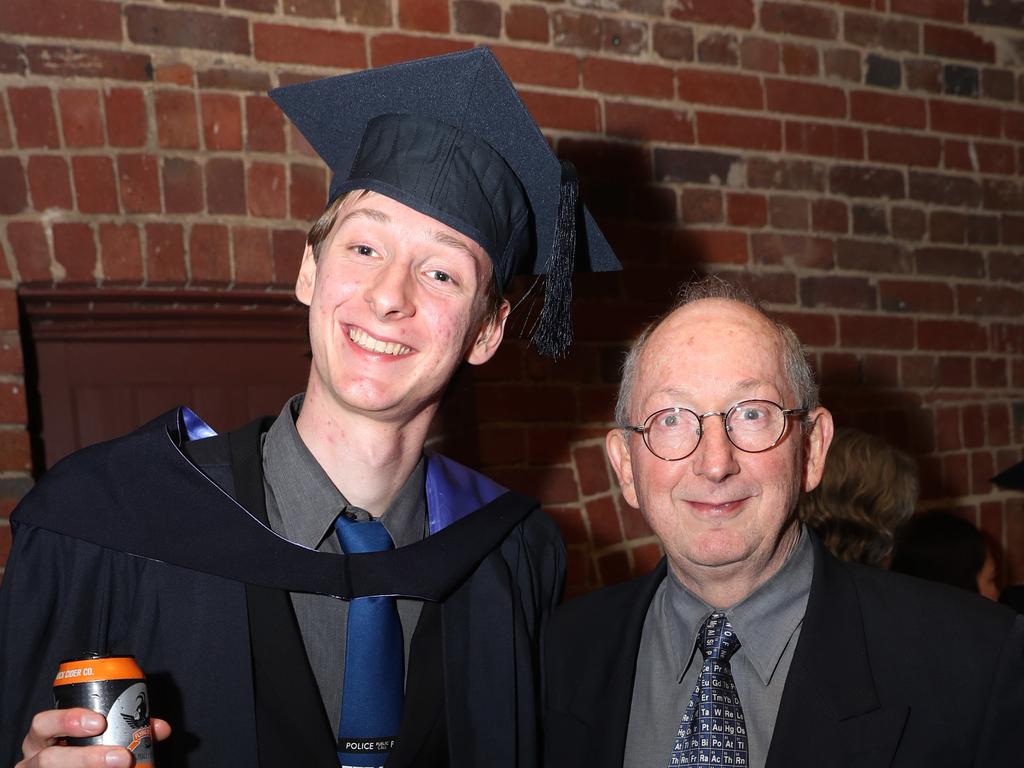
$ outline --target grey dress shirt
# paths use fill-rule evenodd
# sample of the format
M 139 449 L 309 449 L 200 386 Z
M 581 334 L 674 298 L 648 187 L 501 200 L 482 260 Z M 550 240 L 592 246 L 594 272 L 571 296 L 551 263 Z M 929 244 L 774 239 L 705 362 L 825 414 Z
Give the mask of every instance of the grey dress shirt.
M 339 554 L 342 550 L 334 529 L 335 519 L 343 512 L 358 519 L 370 519 L 367 511 L 349 504 L 301 440 L 295 425 L 303 400 L 302 394 L 291 398 L 264 437 L 262 454 L 267 512 L 271 528 L 282 537 L 311 549 Z M 311 667 L 334 732 L 338 729 L 344 672 L 348 603 L 339 599 L 315 594 L 291 593 L 291 599 Z M 418 541 L 425 537 L 426 507 L 424 484 L 425 462 L 422 458 L 380 520 L 398 548 Z M 420 601 L 397 600 L 403 632 L 407 667 L 411 640 L 422 606 Z
M 639 648 L 626 745 L 624 764 L 627 768 L 666 768 L 676 734 L 697 682 L 703 659 L 696 646 L 698 631 L 713 609 L 680 584 L 670 570 L 657 590 L 646 615 Z M 804 616 L 813 572 L 813 552 L 807 531 L 803 528 L 795 548 L 779 571 L 738 604 L 724 611 L 742 645 L 730 661 L 748 732 L 749 767 L 764 768 L 783 691 Z

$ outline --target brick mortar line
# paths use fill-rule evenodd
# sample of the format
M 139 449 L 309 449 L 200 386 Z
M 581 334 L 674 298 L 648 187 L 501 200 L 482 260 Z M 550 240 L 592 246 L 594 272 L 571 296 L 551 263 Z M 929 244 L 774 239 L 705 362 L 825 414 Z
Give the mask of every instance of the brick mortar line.
M 873 160 L 866 156 L 858 159 L 802 152 L 798 149 L 784 147 L 778 150 L 767 150 L 755 148 L 705 144 L 696 140 L 692 142 L 669 142 L 661 139 L 629 138 L 613 134 L 578 131 L 572 132 L 561 129 L 545 129 L 557 139 L 562 133 L 574 136 L 604 136 L 615 143 L 638 144 L 659 149 L 696 148 L 720 148 L 723 153 L 751 153 L 775 156 L 792 154 L 849 164 L 877 165 L 937 171 L 947 170 L 943 165 L 930 166 L 916 165 L 880 160 Z M 852 128 L 864 131 L 862 126 L 870 126 L 881 132 L 893 133 L 914 138 L 934 138 L 948 140 L 952 139 L 967 142 L 977 142 L 1011 148 L 1024 147 L 1024 140 L 1002 137 L 988 137 L 976 134 L 945 133 L 928 128 L 914 129 L 871 123 L 855 123 L 839 121 L 835 119 L 776 112 L 763 112 L 756 114 L 780 118 L 780 122 L 789 122 L 834 128 Z M 734 117 L 751 117 L 752 113 L 728 111 L 728 108 L 711 105 L 701 105 L 712 109 L 699 109 L 704 113 Z M 967 172 L 960 169 L 948 169 L 952 172 L 1007 177 L 1016 174 L 985 174 L 980 171 Z M 685 112 L 690 110 L 665 110 Z
M 870 314 L 862 314 L 871 310 L 826 305 L 814 306 L 795 301 L 790 303 L 771 302 L 777 310 L 802 314 L 866 317 L 877 317 L 919 319 L 949 319 L 953 317 L 972 321 L 982 325 L 989 323 L 1014 326 L 1024 325 L 1017 314 L 975 314 L 957 311 L 952 315 L 945 311 L 913 310 L 904 311 L 892 310 L 878 310 Z M 931 285 L 947 283 L 954 278 L 958 285 L 1005 287 L 1016 290 L 1020 283 L 989 277 L 962 277 L 954 275 L 930 275 L 918 273 L 883 273 L 849 269 L 838 270 L 831 268 L 816 270 L 806 267 L 807 273 L 794 275 L 797 280 L 825 277 L 849 278 L 863 278 L 875 281 L 884 280 Z M 5 280 L 0 287 L 12 290 L 26 284 L 39 282 L 20 280 Z M 795 274 L 787 270 L 774 271 L 758 270 L 754 275 L 761 276 Z M 132 221 L 117 221 L 83 222 L 84 223 L 117 224 L 132 224 Z M 209 288 L 209 281 L 199 284 L 185 286 L 197 289 Z M 728 270 L 724 269 L 718 271 L 747 274 L 750 270 L 736 269 Z M 229 285 L 233 279 L 214 280 L 216 285 Z M 615 346 L 615 342 L 601 342 L 593 341 L 586 344 Z M 190 225 L 182 223 L 183 227 L 207 225 L 208 221 L 200 221 Z M 153 289 L 167 287 L 162 282 Z M 59 285 L 65 281 L 59 279 L 52 281 Z M 999 356 L 1005 354 L 992 351 L 991 355 Z M 275 287 L 267 290 L 278 291 L 285 289 Z M 247 227 L 251 229 L 266 229 L 261 227 Z M 77 219 L 67 223 L 78 223 Z M 119 285 L 124 281 L 114 281 Z M 169 223 L 164 220 L 159 223 Z
M 652 534 L 651 535 L 639 538 L 628 539 L 624 539 L 620 542 L 600 547 L 594 547 L 592 540 L 589 544 L 579 545 L 574 545 L 585 547 L 591 551 L 593 560 L 595 560 L 606 555 L 624 551 L 628 552 L 635 547 L 653 543 L 662 546 L 656 535 Z
M 606 134 L 551 132 L 554 139 L 602 136 L 602 143 L 641 147 L 651 155 L 657 150 L 676 152 L 706 152 L 725 155 L 736 155 L 736 161 L 761 160 L 782 166 L 792 163 L 813 162 L 825 175 L 837 168 L 892 171 L 900 173 L 908 185 L 912 174 L 983 182 L 990 181 L 1002 186 L 1022 186 L 1019 173 L 997 173 L 965 170 L 940 166 L 914 166 L 865 158 L 854 160 L 834 156 L 802 154 L 795 150 L 760 150 L 708 144 L 675 144 L 639 139 L 625 139 Z M 289 177 L 294 167 L 324 169 L 316 159 L 300 153 L 259 150 L 185 149 L 174 147 L 116 147 L 105 145 L 92 147 L 14 147 L 0 149 L 0 157 L 44 157 L 70 160 L 77 157 L 95 157 L 114 160 L 120 157 L 151 156 L 159 161 L 188 160 L 205 163 L 214 160 L 240 160 L 247 171 L 256 164 L 267 163 L 283 167 Z M 1024 211 L 1011 208 L 986 208 L 983 203 L 958 206 L 915 199 L 908 195 L 898 198 L 872 197 L 806 189 L 678 181 L 646 178 L 653 186 L 752 191 L 799 197 L 832 197 L 845 200 L 869 200 L 881 204 L 906 206 L 911 205 L 927 209 L 944 209 L 950 212 L 979 211 L 997 215 L 1023 215 Z M 1024 141 L 1004 142 L 1008 148 L 1024 148 Z M 69 165 L 69 178 L 74 192 L 74 175 Z M 120 183 L 120 174 L 115 173 L 115 182 Z M 936 135 L 928 131 L 924 137 Z
M 885 243 L 908 246 L 908 250 L 937 249 L 993 255 L 1016 251 L 1020 246 L 1014 243 L 976 243 L 900 238 L 893 235 L 880 235 L 809 228 L 805 229 L 782 229 L 768 225 L 758 228 L 742 225 L 731 225 L 725 222 L 693 222 L 688 226 L 676 228 L 681 232 L 724 232 L 755 235 L 761 234 L 837 241 L 847 240 L 874 245 Z M 918 273 L 875 271 L 852 267 L 846 268 L 826 267 L 819 268 L 801 267 L 813 271 L 836 271 L 867 276 L 880 276 L 918 275 Z M 962 276 L 964 280 L 993 280 L 997 278 Z M 771 274 L 793 273 L 793 270 L 782 270 Z M 848 200 L 829 196 L 829 200 Z M 946 210 L 939 213 L 951 213 L 954 211 Z M 930 273 L 920 273 L 923 278 Z M 946 277 L 960 277 L 954 274 Z M 724 269 L 730 265 L 722 265 Z M 944 275 L 934 275 L 938 278 Z
M 664 110 L 685 113 L 701 112 L 730 117 L 775 118 L 778 122 L 862 130 L 865 134 L 872 129 L 917 138 L 932 138 L 991 144 L 1009 148 L 1024 148 L 1024 139 L 943 132 L 928 128 L 907 128 L 876 123 L 862 123 L 839 119 L 770 111 L 741 111 L 727 106 L 681 102 L 686 105 L 686 109 Z M 744 153 L 777 157 L 790 154 L 847 164 L 891 166 L 934 172 L 946 170 L 943 166 L 922 166 L 876 160 L 865 157 L 859 159 L 809 153 L 784 146 L 778 150 L 708 144 L 695 140 L 691 142 L 673 142 L 652 138 L 631 138 L 603 132 L 579 131 L 543 127 L 543 132 L 555 139 L 583 137 L 603 137 L 610 143 L 645 146 L 654 149 L 706 149 L 719 151 L 724 154 Z M 992 175 L 1003 178 L 1014 174 L 985 174 L 980 171 L 969 172 L 958 169 L 947 169 L 954 173 L 981 175 Z M 615 105 L 633 106 L 634 102 L 610 102 Z M 603 108 L 609 105 L 608 100 L 599 100 Z M 645 103 L 637 106 L 651 106 Z
M 952 407 L 962 409 L 974 407 L 982 408 L 1003 403 L 1010 404 L 1014 401 L 1020 399 L 1024 400 L 1024 389 L 1010 386 L 999 388 L 984 388 L 980 390 L 986 394 L 983 398 L 978 396 L 979 388 L 975 386 L 958 388 L 938 386 L 917 388 L 942 394 L 960 392 L 969 392 L 975 395 L 974 399 L 936 399 L 922 404 L 922 409 L 928 409 Z M 907 391 L 906 387 L 895 387 L 901 391 Z
M 581 489 L 578 497 L 581 507 L 581 511 L 585 511 L 585 505 L 590 502 L 608 498 L 612 499 L 621 523 L 621 511 L 619 503 L 621 499 L 621 488 L 614 476 L 614 472 L 611 468 L 607 466 L 607 456 L 602 453 L 603 464 L 608 473 L 611 485 L 608 489 L 596 493 L 588 494 L 583 494 Z
M 834 88 L 848 93 L 855 89 L 910 98 L 945 98 L 955 104 L 1007 105 L 1021 102 L 1022 98 L 1003 100 L 980 93 L 976 97 L 909 89 L 905 84 L 896 89 L 864 82 L 856 82 L 823 73 L 817 75 L 728 66 L 715 62 L 628 58 L 601 50 L 557 48 L 542 44 L 530 45 L 509 40 L 497 46 L 518 51 L 575 57 L 579 66 L 587 59 L 655 67 L 670 71 L 677 77 L 686 69 L 757 79 L 761 85 L 768 79 Z M 120 43 L 93 38 L 53 38 L 22 34 L 9 34 L 6 39 L 15 45 L 57 48 L 62 47 L 150 56 L 155 67 L 180 63 L 190 65 L 208 63 L 215 69 L 224 69 L 225 60 L 255 63 L 268 75 L 290 73 L 296 68 L 335 72 L 352 71 L 346 68 L 303 62 L 288 62 L 254 58 L 254 54 L 215 51 L 203 48 L 186 48 L 138 43 L 126 39 Z M 980 76 L 987 70 L 1016 74 L 1017 68 L 1012 63 L 983 62 L 924 54 L 885 51 L 885 57 L 903 64 L 908 61 L 929 61 L 977 69 Z M 374 27 L 329 30 L 363 35 L 365 44 L 382 35 L 401 34 L 418 39 L 459 43 L 493 43 L 493 38 L 469 38 L 448 34 L 413 31 L 407 33 Z M 876 53 L 876 49 L 849 44 L 842 48 L 823 46 L 818 39 L 818 45 L 800 43 L 823 54 L 833 50 L 855 51 L 867 56 Z M 785 33 L 764 33 L 755 38 L 783 44 L 793 41 Z M 286 25 L 315 31 L 326 31 L 314 24 L 308 25 Z M 33 73 L 27 76 L 47 77 L 46 73 Z M 6 75 L 6 77 L 25 77 L 25 75 Z M 160 83 L 170 87 L 178 84 Z M 708 27 L 718 32 L 720 28 Z
M 980 506 L 987 501 L 993 501 L 988 494 L 971 493 L 963 496 L 952 495 L 934 499 L 918 500 L 918 508 L 925 512 L 930 510 L 948 508 L 951 503 L 959 505 L 972 506 L 977 507 L 978 514 L 980 514 Z
M 281 219 L 241 213 L 220 213 L 204 214 L 200 212 L 180 213 L 158 211 L 82 213 L 72 209 L 51 207 L 43 210 L 26 209 L 22 212 L 4 215 L 5 223 L 38 223 L 45 227 L 66 223 L 101 224 L 135 224 L 142 227 L 148 224 L 177 224 L 184 227 L 203 225 L 235 227 L 241 222 L 248 222 L 248 228 L 306 233 L 307 223 L 305 219 Z M 1017 250 L 1018 243 L 975 243 L 955 241 L 902 238 L 891 235 L 816 229 L 791 229 L 766 226 L 732 225 L 724 222 L 692 222 L 682 226 L 666 226 L 666 231 L 699 233 L 722 232 L 832 241 L 851 241 L 872 245 L 881 242 L 908 246 L 911 250 L 934 249 L 992 255 L 1000 255 Z M 894 280 L 919 277 L 926 280 L 953 278 L 969 283 L 998 281 L 1012 283 L 1011 279 L 980 276 L 875 270 L 852 267 L 838 268 L 832 266 L 817 268 L 810 266 L 787 268 L 772 264 L 763 264 L 763 273 L 777 276 L 805 271 L 816 276 L 824 272 L 839 272 L 845 275 Z M 722 264 L 719 268 L 723 271 L 737 272 L 743 269 L 734 265 Z M 958 213 L 966 209 L 947 209 L 939 213 Z M 826 199 L 842 202 L 851 199 L 830 196 Z M 777 197 L 804 197 L 796 195 L 778 195 Z
M 838 31 L 843 32 L 846 17 L 851 15 L 917 23 L 922 27 L 928 25 L 954 30 L 981 28 L 1009 34 L 1014 33 L 1014 28 L 1004 25 L 971 20 L 968 13 L 961 20 L 953 20 L 927 15 L 892 10 L 882 11 L 872 8 L 854 8 L 817 3 L 806 7 L 812 8 L 832 16 L 838 24 Z M 656 23 L 663 21 L 673 25 L 692 27 L 746 31 L 760 29 L 762 6 L 759 2 L 754 8 L 755 23 L 750 27 L 716 24 L 674 18 L 670 13 L 652 14 L 624 9 L 592 10 L 588 8 L 572 9 L 567 13 L 578 16 L 635 20 Z M 240 8 L 224 8 L 222 13 L 202 7 L 179 9 L 183 12 L 218 17 L 241 17 L 255 20 L 282 19 L 293 19 L 322 22 L 335 20 L 343 24 L 348 24 L 341 13 L 332 17 L 312 17 L 285 13 L 280 7 L 268 13 Z M 149 3 L 120 3 L 122 8 L 134 7 L 143 8 L 155 7 Z M 414 29 L 398 26 L 394 23 L 388 27 L 367 27 L 373 29 Z M 832 39 L 802 34 L 801 39 L 817 40 Z M 801 7 L 799 3 L 776 3 L 788 7 Z M 504 4 L 497 3 L 500 10 L 508 11 Z M 452 7 L 448 13 L 449 20 L 455 15 Z M 399 16 L 397 11 L 391 14 L 396 21 Z M 126 18 L 122 11 L 121 18 Z
M 139 212 L 81 213 L 73 209 L 49 208 L 42 211 L 29 210 L 22 213 L 5 215 L 2 220 L 6 223 L 38 223 L 51 229 L 54 224 L 76 223 L 93 224 L 136 224 L 142 228 L 147 224 L 178 224 L 184 227 L 206 225 L 232 227 L 242 222 L 248 222 L 250 229 L 282 230 L 306 232 L 309 224 L 302 219 L 274 219 L 244 213 L 234 214 L 214 213 L 205 215 L 199 212 L 183 214 L 155 211 Z
M 744 191 L 754 194 L 762 193 L 765 198 L 790 198 L 805 199 L 810 202 L 823 200 L 848 201 L 855 205 L 860 201 L 867 201 L 873 207 L 896 207 L 921 209 L 930 213 L 962 214 L 965 218 L 972 215 L 999 218 L 1006 216 L 1024 217 L 1024 210 L 1009 208 L 986 208 L 982 202 L 975 206 L 962 205 L 956 206 L 920 200 L 908 196 L 900 198 L 853 196 L 837 192 L 775 187 L 730 186 L 724 184 L 700 183 L 672 180 L 652 180 L 651 186 L 657 188 L 710 191 L 721 190 L 727 193 L 731 191 Z M 873 233 L 839 232 L 832 230 L 817 230 L 811 228 L 804 230 L 783 230 L 789 232 L 814 232 L 839 237 L 846 236 L 853 239 L 865 239 L 882 238 L 891 240 L 898 239 L 891 235 Z M 1001 243 L 961 243 L 950 241 L 926 241 L 932 244 L 999 247 Z M 698 229 L 707 226 L 719 226 L 716 222 L 699 222 L 685 222 Z M 735 229 L 753 229 L 757 231 L 775 228 L 768 224 L 758 229 L 745 225 L 735 225 Z M 1013 184 L 1019 175 L 996 177 Z M 937 172 L 938 177 L 946 175 Z M 907 242 L 926 242 L 911 240 Z M 1023 194 L 1024 186 L 1020 186 Z
M 331 25 L 340 19 L 294 16 L 240 15 L 247 12 L 221 8 L 221 12 L 169 7 L 169 12 L 196 13 L 219 19 L 242 18 L 250 23 L 247 29 L 250 44 L 255 25 L 362 36 L 367 43 L 384 35 L 558 54 L 669 68 L 687 65 L 726 67 L 719 62 L 665 57 L 652 47 L 652 35 L 648 35 L 645 48 L 638 53 L 619 52 L 611 48 L 591 48 L 581 45 L 559 45 L 553 40 L 546 42 L 504 36 L 496 37 L 470 32 L 440 32 L 399 27 L 348 26 L 344 23 Z M 768 31 L 758 27 L 744 28 L 669 21 L 668 26 L 675 31 L 689 31 L 695 43 L 712 36 L 730 35 L 739 46 L 748 40 L 813 49 L 819 53 L 835 51 L 860 51 L 899 61 L 952 61 L 953 65 L 983 70 L 1013 70 L 1013 62 L 1002 60 L 989 61 L 930 52 L 923 49 L 912 51 L 860 44 L 841 35 L 831 38 L 800 36 L 793 33 Z M 146 43 L 133 41 L 126 28 L 127 16 L 121 13 L 123 39 L 109 40 L 95 37 L 47 36 L 30 33 L 5 33 L 5 39 L 14 44 L 79 47 L 84 43 L 111 46 L 130 52 L 154 52 Z M 1024 33 L 1008 27 L 998 29 L 996 38 L 985 40 L 998 48 L 1001 40 L 1024 40 Z M 750 72 L 799 78 L 808 76 L 798 73 L 773 73 L 760 69 L 737 66 L 731 72 Z M 580 14 L 602 19 L 617 20 L 629 11 L 611 11 L 617 15 Z M 946 29 L 971 32 L 981 26 L 972 23 Z M 216 53 L 209 48 L 191 47 L 182 50 L 207 54 Z M 154 43 L 156 50 L 176 50 L 177 46 Z M 645 31 L 652 34 L 659 23 L 655 18 Z M 223 52 L 231 56 L 252 56 L 252 53 Z M 888 18 L 889 14 L 879 13 L 881 18 Z
M 553 96 L 567 96 L 593 99 L 606 109 L 609 104 L 628 106 L 636 105 L 685 113 L 692 117 L 698 111 L 719 115 L 755 118 L 775 118 L 780 120 L 838 127 L 859 128 L 911 135 L 925 134 L 939 138 L 947 137 L 1003 144 L 1022 145 L 1024 141 L 1007 136 L 992 136 L 941 131 L 931 127 L 916 128 L 859 120 L 850 115 L 839 117 L 773 110 L 766 107 L 748 108 L 712 103 L 687 101 L 679 98 L 661 99 L 629 93 L 611 93 L 578 87 L 572 88 L 525 82 L 518 82 L 516 87 L 527 92 Z M 25 75 L 0 74 L 0 87 L 20 89 L 25 88 L 49 88 L 55 95 L 58 90 L 86 90 L 89 84 L 104 92 L 115 88 L 140 90 L 144 93 L 175 92 L 201 94 L 234 94 L 241 98 L 253 95 L 265 95 L 266 91 L 258 90 L 203 87 L 195 83 L 183 84 L 154 80 L 123 80 L 105 77 L 69 76 L 30 73 Z M 886 94 L 923 102 L 926 110 L 933 101 L 955 107 L 973 106 L 1024 116 L 1024 103 L 1000 101 L 982 103 L 978 100 L 936 98 L 937 94 L 915 95 L 890 92 Z M 853 91 L 815 80 L 808 83 L 828 87 L 837 87 L 847 98 Z M 329 73 L 318 72 L 310 73 L 323 77 L 355 70 L 331 68 Z M 546 129 L 552 133 L 596 135 L 586 131 L 569 132 L 564 129 Z M 68 87 L 82 83 L 84 88 Z M 766 85 L 760 83 L 762 94 Z M 282 72 L 276 72 L 278 81 Z
M 598 51 L 585 50 L 575 51 L 544 46 L 531 47 L 517 44 L 491 46 L 517 53 L 534 53 L 575 59 L 578 71 L 586 61 L 626 64 L 663 70 L 678 78 L 690 71 L 757 80 L 763 86 L 767 80 L 813 85 L 848 92 L 856 90 L 905 98 L 945 99 L 957 104 L 992 102 L 998 105 L 1011 105 L 1022 99 L 1001 99 L 980 93 L 975 96 L 931 91 L 902 84 L 896 88 L 847 78 L 825 72 L 809 74 L 730 65 L 712 61 L 659 59 L 655 61 L 609 57 Z M 227 69 L 232 62 L 246 62 L 260 74 L 290 74 L 295 68 L 316 70 L 347 71 L 351 68 L 330 65 L 257 58 L 251 54 L 125 41 L 122 45 L 94 38 L 58 38 L 8 34 L 4 39 L 16 47 L 60 48 L 148 56 L 155 68 L 184 64 L 197 73 L 196 65 L 208 65 L 214 70 Z M 937 63 L 976 69 L 981 76 L 986 72 L 1003 72 L 1016 76 L 1020 65 L 1007 64 L 1003 65 L 930 56 Z M 419 40 L 457 43 L 474 41 L 436 34 L 404 35 Z M 840 50 L 874 56 L 874 49 L 853 46 L 841 49 L 825 48 L 817 51 L 823 53 Z M 885 57 L 900 64 L 922 62 L 923 58 L 892 53 Z M 25 74 L 4 73 L 2 78 L 59 77 L 42 72 Z M 180 86 L 176 83 L 163 83 L 154 79 L 143 81 L 123 81 L 119 79 L 76 75 L 84 79 L 108 79 L 126 82 L 147 82 Z M 27 56 L 23 51 L 19 58 L 28 66 Z M 788 42 L 790 38 L 780 36 L 779 41 Z M 389 33 L 368 36 L 369 40 Z M 530 83 L 518 82 L 519 88 Z
M 739 34 L 758 34 L 770 37 L 795 38 L 809 45 L 833 43 L 856 47 L 856 42 L 847 39 L 847 17 L 868 18 L 917 25 L 916 43 L 923 48 L 925 27 L 929 26 L 946 31 L 971 31 L 984 42 L 993 42 L 975 30 L 996 36 L 1013 36 L 1019 33 L 1013 26 L 989 23 L 968 18 L 957 21 L 896 11 L 861 8 L 834 8 L 833 19 L 836 23 L 836 33 L 833 37 L 800 33 L 792 30 L 767 30 L 759 13 L 750 26 L 675 18 L 670 13 L 650 14 L 626 9 L 554 8 L 548 13 L 549 31 L 554 31 L 554 14 L 607 21 L 637 22 L 646 28 L 660 25 L 694 31 Z M 394 32 L 435 36 L 444 33 L 400 25 L 400 13 L 392 13 L 392 24 L 379 26 L 349 22 L 343 14 L 321 17 L 287 14 L 281 8 L 269 13 L 238 8 L 193 7 L 171 7 L 168 12 L 215 18 L 235 18 L 257 23 L 268 23 L 287 26 L 332 25 L 331 31 L 371 30 L 386 34 Z M 496 37 L 485 33 L 455 30 L 447 34 L 465 39 L 481 39 L 489 41 L 510 41 L 527 45 L 544 45 L 540 40 L 508 37 L 506 25 L 501 23 L 502 34 Z M 164 8 L 150 3 L 120 3 L 121 32 L 127 38 L 127 8 Z M 832 11 L 834 6 L 815 5 L 809 7 Z M 451 21 L 455 15 L 452 7 L 448 17 Z M 503 4 L 498 3 L 499 10 L 507 12 Z M 546 8 L 542 5 L 531 5 L 530 8 Z M 791 6 L 800 7 L 800 3 L 790 3 Z
M 910 320 L 929 319 L 920 317 L 915 313 L 896 312 L 891 310 L 872 310 L 858 309 L 830 308 L 841 317 L 848 317 L 860 319 L 868 318 L 885 319 L 905 318 Z M 988 323 L 1007 324 L 1014 326 L 1024 325 L 1017 315 L 1010 315 L 1006 316 L 1018 318 L 1017 323 L 1004 323 L 1001 317 L 986 316 L 973 322 L 977 325 L 984 325 Z M 948 319 L 948 312 L 938 315 L 944 319 Z M 970 349 L 964 352 L 969 353 Z

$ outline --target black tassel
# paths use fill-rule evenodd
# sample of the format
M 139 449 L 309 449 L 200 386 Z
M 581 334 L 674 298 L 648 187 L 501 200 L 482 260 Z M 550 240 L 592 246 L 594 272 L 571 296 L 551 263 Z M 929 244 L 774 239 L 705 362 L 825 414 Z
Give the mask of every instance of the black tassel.
M 575 266 L 577 222 L 579 191 L 578 180 L 574 166 L 570 162 L 562 161 L 561 166 L 560 198 L 552 241 L 552 247 L 546 274 L 544 303 L 530 341 L 540 354 L 558 359 L 565 356 L 572 342 L 571 308 L 573 287 L 572 279 Z

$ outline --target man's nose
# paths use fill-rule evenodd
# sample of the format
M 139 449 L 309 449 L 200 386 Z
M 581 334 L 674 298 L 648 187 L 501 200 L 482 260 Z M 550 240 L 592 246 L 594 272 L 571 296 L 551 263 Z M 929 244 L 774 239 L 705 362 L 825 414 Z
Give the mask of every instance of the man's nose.
M 415 305 L 413 299 L 413 278 L 406 265 L 394 260 L 379 269 L 374 277 L 367 285 L 366 299 L 379 319 L 395 319 L 415 314 Z
M 702 420 L 703 434 L 694 456 L 693 470 L 696 474 L 714 482 L 719 482 L 737 472 L 739 468 L 735 457 L 738 450 L 728 438 L 726 426 L 720 414 L 706 414 Z

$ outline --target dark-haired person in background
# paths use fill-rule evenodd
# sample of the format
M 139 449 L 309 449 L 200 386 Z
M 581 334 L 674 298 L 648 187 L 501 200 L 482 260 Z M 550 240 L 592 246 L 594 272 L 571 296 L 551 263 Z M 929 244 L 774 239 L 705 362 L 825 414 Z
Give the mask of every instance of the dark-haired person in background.
M 1021 461 L 1002 471 L 991 479 L 993 484 L 1002 488 L 1020 491 L 1024 491 L 1024 461 Z M 1024 613 L 1024 584 L 1015 583 L 1006 585 L 1000 594 L 999 601 L 1020 613 Z
M 553 523 L 529 500 L 442 456 L 423 454 L 426 431 L 458 366 L 484 363 L 497 351 L 510 307 L 502 294 L 516 272 L 548 274 L 535 342 L 556 357 L 567 349 L 572 269 L 617 267 L 606 241 L 578 200 L 574 173 L 557 161 L 490 50 L 477 50 L 286 87 L 271 94 L 334 171 L 329 208 L 309 234 L 296 283 L 296 297 L 308 307 L 312 358 L 306 392 L 286 403 L 280 414 L 221 437 L 183 408 L 124 438 L 81 451 L 53 468 L 12 515 L 13 547 L 0 594 L 0 764 L 29 766 L 130 765 L 126 749 L 61 746 L 61 738 L 102 732 L 102 718 L 83 710 L 47 711 L 57 662 L 90 649 L 134 654 L 149 678 L 152 712 L 169 720 L 175 731 L 156 753 L 159 766 L 230 766 L 474 766 L 525 768 L 538 760 L 538 649 L 540 629 L 560 595 L 564 549 Z
M 917 468 L 912 458 L 876 436 L 851 428 L 837 428 L 828 453 L 821 482 L 815 489 L 801 496 L 797 514 L 819 537 L 832 554 L 842 560 L 877 566 L 886 565 L 893 548 L 897 531 L 913 514 L 918 495 Z
M 999 600 L 999 589 L 997 585 L 997 567 L 990 542 L 972 523 L 951 513 L 936 510 L 920 514 L 909 521 L 898 536 L 890 568 L 894 571 L 954 586 L 980 595 L 994 601 Z

